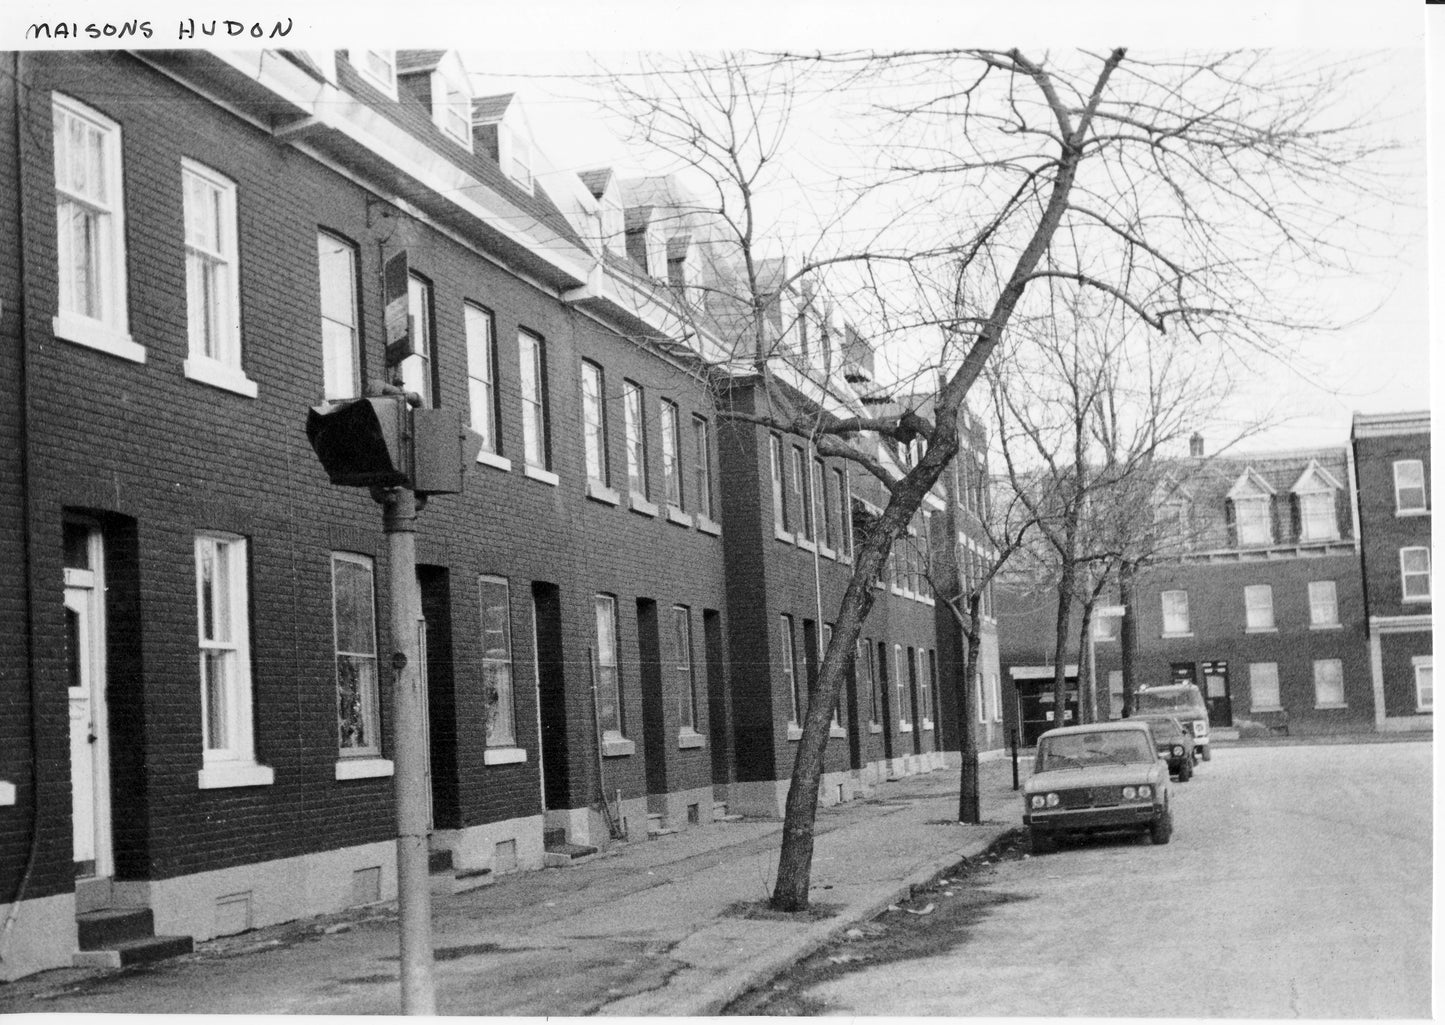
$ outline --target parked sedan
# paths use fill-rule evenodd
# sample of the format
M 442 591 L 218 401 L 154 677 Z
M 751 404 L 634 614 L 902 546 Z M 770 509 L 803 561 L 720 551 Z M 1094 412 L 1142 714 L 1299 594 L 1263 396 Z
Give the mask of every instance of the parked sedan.
M 1050 852 L 1062 834 L 1134 830 L 1148 833 L 1155 844 L 1168 844 L 1172 833 L 1168 764 L 1157 756 L 1155 742 L 1149 725 L 1138 718 L 1114 722 L 1068 727 L 1047 731 L 1039 737 L 1034 771 L 1024 785 L 1023 824 L 1028 828 L 1035 853 Z
M 1186 782 L 1193 776 L 1195 757 L 1195 743 L 1192 730 L 1173 716 L 1150 715 L 1136 717 L 1138 721 L 1147 723 L 1153 735 L 1158 755 L 1167 762 L 1171 773 L 1181 782 Z

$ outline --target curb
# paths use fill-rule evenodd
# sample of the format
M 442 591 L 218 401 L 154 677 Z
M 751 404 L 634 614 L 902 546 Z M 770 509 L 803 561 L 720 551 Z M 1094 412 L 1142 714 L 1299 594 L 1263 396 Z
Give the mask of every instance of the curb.
M 731 1002 L 758 985 L 820 949 L 833 939 L 858 923 L 869 920 L 881 913 L 890 905 L 908 898 L 916 887 L 927 884 L 963 859 L 982 852 L 1013 827 L 1006 825 L 987 836 L 973 841 L 951 853 L 937 858 L 911 873 L 882 896 L 860 900 L 846 907 L 835 919 L 813 926 L 785 949 L 768 951 L 732 969 L 715 982 L 700 987 L 692 998 L 679 1001 L 669 1013 L 681 1016 L 717 1016 Z

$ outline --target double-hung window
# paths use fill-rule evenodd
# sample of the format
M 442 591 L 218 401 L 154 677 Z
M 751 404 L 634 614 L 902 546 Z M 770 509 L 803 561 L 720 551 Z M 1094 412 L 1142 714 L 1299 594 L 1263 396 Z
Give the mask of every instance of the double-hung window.
M 356 290 L 356 252 L 351 244 L 322 231 L 318 236 L 318 255 L 320 286 L 320 310 L 322 326 L 322 355 L 325 399 L 332 400 L 355 398 L 360 394 L 360 368 L 359 319 Z
M 595 668 L 598 700 L 598 715 L 605 739 L 617 740 L 623 738 L 625 727 L 618 670 L 616 598 L 605 594 L 597 594 L 594 600 L 596 639 Z
M 128 333 L 121 130 L 117 123 L 69 97 L 57 93 L 52 96 L 59 302 L 52 328 L 58 336 L 142 363 L 145 359 L 145 349 L 133 341 Z
M 483 696 L 486 716 L 486 746 L 491 747 L 513 747 L 516 743 L 515 713 L 510 626 L 509 584 L 505 578 L 484 575 L 479 577 L 479 591 L 481 615 Z
M 838 528 L 837 548 L 839 553 L 847 558 L 852 556 L 852 540 L 851 505 L 846 470 L 842 468 L 834 469 L 835 481 L 834 494 L 837 506 Z
M 708 420 L 695 414 L 692 419 L 694 450 L 695 505 L 698 515 L 707 521 L 715 519 L 713 506 L 711 468 L 711 446 Z
M 667 504 L 680 510 L 684 508 L 679 451 L 680 424 L 678 407 L 671 401 L 663 399 L 660 406 L 661 424 L 662 462 L 664 493 L 664 499 Z
M 855 660 L 858 670 L 863 676 L 868 695 L 869 705 L 869 724 L 881 723 L 880 700 L 877 677 L 874 668 L 872 644 L 861 637 L 857 642 L 857 652 Z
M 363 555 L 337 552 L 331 556 L 338 742 L 341 757 L 379 757 L 381 752 L 374 572 L 373 559 Z
M 1342 659 L 1322 659 L 1313 661 L 1313 671 L 1316 707 L 1345 707 L 1345 700 Z
M 1338 538 L 1339 534 L 1336 516 L 1335 493 L 1331 490 L 1301 492 L 1297 497 L 1299 504 L 1301 520 L 1301 538 L 1306 541 L 1331 540 Z
M 186 376 L 253 397 L 257 394 L 257 386 L 246 378 L 242 369 L 238 267 L 236 189 L 232 181 L 193 161 L 182 160 L 182 171 L 189 351 L 184 366 Z
M 680 729 L 685 732 L 696 732 L 697 704 L 694 680 L 690 612 L 686 606 L 674 606 L 672 610 L 673 624 L 673 662 L 676 674 L 678 710 Z
M 433 310 L 431 284 L 414 273 L 408 279 L 408 317 L 413 353 L 401 362 L 402 384 L 405 389 L 420 396 L 425 407 L 436 405 L 433 389 L 432 356 Z
M 919 697 L 919 713 L 924 730 L 933 726 L 932 682 L 931 673 L 925 671 L 925 652 L 921 649 L 910 648 L 910 670 L 918 681 Z
M 819 530 L 824 546 L 830 549 L 835 548 L 835 536 L 830 498 L 826 484 L 826 469 L 822 460 L 816 459 L 813 468 L 813 497 L 816 514 L 820 525 Z
M 1270 500 L 1268 496 L 1237 498 L 1234 502 L 1238 540 L 1241 546 L 1267 545 L 1273 543 L 1273 535 L 1270 511 Z
M 1280 700 L 1278 666 L 1276 662 L 1250 663 L 1249 670 L 1251 701 L 1251 710 L 1256 711 L 1272 711 L 1281 709 Z
M 904 655 L 902 646 L 895 644 L 894 649 L 894 670 L 899 727 L 900 731 L 912 731 L 912 726 L 908 676 L 905 672 Z
M 584 456 L 588 481 L 604 487 L 608 485 L 608 471 L 604 390 L 604 378 L 602 368 L 584 359 L 581 366 L 582 402 L 582 415 L 584 434 Z
M 796 446 L 793 450 L 793 485 L 799 497 L 802 514 L 802 539 L 812 542 L 815 536 L 814 523 L 814 508 L 811 491 L 808 485 L 808 476 L 804 452 Z
M 1418 712 L 1433 712 L 1433 656 L 1416 656 L 1411 660 L 1414 673 Z
M 463 303 L 468 365 L 468 389 L 471 426 L 482 438 L 482 451 L 495 455 L 501 454 L 496 397 L 496 356 L 493 319 L 490 312 L 470 303 Z
M 1423 460 L 1400 460 L 1393 463 L 1396 514 L 1424 513 L 1427 509 L 1428 497 L 1425 481 Z
M 1184 590 L 1169 590 L 1161 593 L 1161 599 L 1163 622 L 1163 631 L 1164 636 L 1179 635 L 1187 635 L 1190 631 L 1188 593 Z
M 782 441 L 778 435 L 769 435 L 769 444 L 770 462 L 772 485 L 772 498 L 775 532 L 787 532 L 789 528 Z
M 542 339 L 526 331 L 520 331 L 518 337 L 523 423 L 524 459 L 527 466 L 544 471 L 550 470 L 548 426 L 548 417 L 545 352 Z
M 795 659 L 796 643 L 793 617 L 783 613 L 780 617 L 780 663 L 785 686 L 789 695 L 790 703 L 791 723 L 798 724 L 802 723 L 803 710 L 800 691 L 798 685 Z
M 396 59 L 394 50 L 377 50 L 359 49 L 350 54 L 351 62 L 363 76 L 393 99 L 397 98 Z
M 271 782 L 270 769 L 262 770 L 255 763 L 249 643 L 247 541 L 239 536 L 217 533 L 199 533 L 194 540 L 198 626 L 198 651 L 203 761 L 200 784 L 203 788 Z
M 1308 585 L 1308 593 L 1310 608 L 1310 626 L 1319 628 L 1339 625 L 1336 582 L 1332 581 L 1311 581 Z
M 1244 589 L 1246 612 L 1246 630 L 1251 631 L 1273 631 L 1275 627 L 1272 586 L 1268 585 L 1248 585 Z
M 624 403 L 624 423 L 627 454 L 628 488 L 631 494 L 646 500 L 648 496 L 647 469 L 643 393 L 640 386 L 630 381 L 624 381 L 623 389 Z
M 1405 602 L 1429 601 L 1431 597 L 1431 556 L 1429 547 L 1407 547 L 1400 550 L 1402 597 Z

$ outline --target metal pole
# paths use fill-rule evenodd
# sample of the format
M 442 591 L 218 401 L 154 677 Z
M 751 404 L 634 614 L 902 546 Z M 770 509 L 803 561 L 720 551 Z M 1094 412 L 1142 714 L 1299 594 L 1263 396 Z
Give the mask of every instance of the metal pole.
M 415 540 L 416 498 L 409 488 L 390 488 L 383 495 L 383 531 L 387 535 L 390 572 L 395 768 L 394 782 L 397 829 L 397 859 L 402 1011 L 405 1015 L 436 1015 L 432 946 L 428 851 L 428 809 L 426 803 L 424 726 L 426 711 L 422 693 L 419 634 L 422 611 L 416 572 Z
M 1018 764 L 1019 732 L 1016 728 L 1010 731 L 1013 778 L 1013 790 L 1017 791 L 1019 788 L 1019 769 Z

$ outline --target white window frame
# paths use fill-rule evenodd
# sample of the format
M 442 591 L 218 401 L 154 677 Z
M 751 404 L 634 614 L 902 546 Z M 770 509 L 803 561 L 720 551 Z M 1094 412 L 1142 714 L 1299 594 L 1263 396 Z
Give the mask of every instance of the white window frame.
M 1339 538 L 1338 522 L 1334 491 L 1327 489 L 1303 491 L 1297 493 L 1300 510 L 1300 520 L 1301 540 L 1310 541 L 1335 540 Z M 1317 531 L 1311 526 L 1315 516 L 1324 521 L 1322 530 Z M 1316 511 L 1312 517 L 1312 509 Z
M 409 392 L 413 392 L 421 397 L 423 407 L 430 408 L 436 406 L 432 371 L 433 351 L 433 292 L 431 283 L 420 275 L 413 273 L 408 275 L 408 309 L 409 331 L 413 352 L 401 361 L 402 386 Z
M 1433 655 L 1423 655 L 1411 657 L 1416 693 L 1416 712 L 1421 713 L 1433 713 Z M 1422 687 L 1422 671 L 1426 676 L 1428 682 Z
M 1426 546 L 1406 546 L 1399 549 L 1399 556 L 1402 603 L 1431 602 L 1432 585 L 1431 574 L 1431 550 Z M 1416 553 L 1422 553 L 1425 566 L 1412 569 L 1407 566 L 1407 557 Z M 1411 594 L 1411 581 L 1423 578 L 1425 589 L 1423 594 Z
M 1235 508 L 1235 522 L 1239 547 L 1268 545 L 1274 542 L 1271 509 L 1271 498 L 1267 495 L 1234 498 Z M 1260 533 L 1256 536 L 1246 536 L 1246 524 L 1259 529 Z M 1246 516 L 1246 510 L 1255 510 L 1254 516 Z
M 58 281 L 57 311 L 51 323 L 55 336 L 138 363 L 146 362 L 146 348 L 136 343 L 129 333 L 122 135 L 119 124 L 78 101 L 58 92 L 52 94 Z M 66 221 L 78 215 L 93 225 L 88 235 L 94 239 L 87 271 L 92 280 L 90 294 L 81 299 L 72 272 L 75 266 L 74 234 L 65 230 Z M 89 169 L 89 188 L 78 188 L 71 173 L 70 127 L 78 126 L 96 145 L 101 167 Z
M 1002 722 L 1003 718 L 1002 696 L 1000 675 L 997 673 L 990 673 L 991 688 L 993 697 L 993 718 L 995 722 Z
M 810 474 L 806 468 L 807 464 L 806 456 L 801 448 L 794 446 L 792 450 L 793 475 L 794 487 L 799 496 L 802 519 L 799 540 L 812 543 L 816 535 L 810 483 Z
M 1307 586 L 1310 609 L 1310 625 L 1312 629 L 1321 629 L 1340 626 L 1337 585 L 1332 579 L 1325 581 L 1310 581 Z
M 834 469 L 839 515 L 839 533 L 837 549 L 840 556 L 851 559 L 853 547 L 852 541 L 851 498 L 849 491 L 850 484 L 846 467 L 835 467 Z
M 827 497 L 827 486 L 826 481 L 827 469 L 822 459 L 815 457 L 812 461 L 812 501 L 816 526 L 815 531 L 819 544 L 830 552 L 834 549 L 835 543 Z
M 1246 632 L 1277 632 L 1275 618 L 1272 585 L 1257 584 L 1244 586 L 1244 597 L 1246 621 Z
M 246 376 L 242 365 L 236 187 L 230 179 L 193 160 L 181 160 L 189 351 L 182 367 L 186 377 L 252 398 L 258 394 L 257 384 Z M 210 226 L 200 223 L 203 217 L 214 221 Z
M 696 675 L 694 669 L 690 607 L 675 604 L 672 608 L 673 662 L 678 688 L 677 692 L 680 734 L 697 734 L 697 712 Z
M 382 50 L 356 49 L 349 52 L 350 61 L 364 79 L 394 100 L 398 99 L 397 86 L 397 66 L 395 50 Z M 381 69 L 376 68 L 376 64 L 381 64 Z
M 627 459 L 628 491 L 634 499 L 648 500 L 649 480 L 648 482 L 644 394 L 641 386 L 629 380 L 623 380 L 624 425 Z
M 246 538 L 234 534 L 204 531 L 196 533 L 194 543 L 202 768 L 198 780 L 200 788 L 207 788 L 270 784 L 273 780 L 272 769 L 256 764 L 254 744 L 254 717 L 249 640 L 248 547 Z M 216 696 L 221 697 L 222 706 L 218 737 L 211 727 Z M 214 566 L 208 590 L 205 565 Z M 222 676 L 217 685 L 210 684 L 218 669 Z
M 903 645 L 894 643 L 894 652 L 895 688 L 897 696 L 899 733 L 913 731 L 913 721 L 907 717 L 907 713 L 911 712 L 910 691 L 910 682 L 904 670 L 904 658 Z
M 796 654 L 796 634 L 793 616 L 780 613 L 781 670 L 786 688 L 790 698 L 790 714 L 789 725 L 795 727 L 800 726 L 803 714 L 802 702 L 797 677 Z
M 1123 675 L 1122 670 L 1107 670 L 1107 685 L 1110 698 L 1110 719 L 1118 719 L 1122 717 L 1123 697 Z
M 1161 591 L 1162 636 L 1167 637 L 1189 636 L 1191 632 L 1190 628 L 1188 591 L 1181 589 Z M 1171 629 L 1171 611 L 1175 621 L 1175 628 Z M 1176 606 L 1172 611 L 1170 607 L 1171 597 L 1175 602 Z
M 858 653 L 855 657 L 855 665 L 862 665 L 866 669 L 869 692 L 869 726 L 879 726 L 881 722 L 881 708 L 882 702 L 878 678 L 874 663 L 874 646 L 871 641 L 860 637 L 856 643 Z
M 317 232 L 318 254 L 318 297 L 322 332 L 323 395 L 327 400 L 340 400 L 358 397 L 360 393 L 359 311 L 356 274 L 358 253 L 354 245 L 340 236 L 323 230 Z M 326 293 L 327 277 L 323 270 L 323 258 L 328 244 L 347 257 L 347 290 L 346 303 L 349 322 L 328 315 L 328 305 L 339 305 L 340 296 L 331 297 L 339 302 L 329 303 Z M 347 333 L 344 352 L 328 338 L 327 324 L 334 325 Z
M 382 733 L 380 699 L 377 624 L 375 595 L 376 577 L 374 560 L 369 556 L 346 552 L 332 552 L 330 557 L 334 664 L 337 707 L 337 729 L 338 761 L 380 759 L 382 755 L 381 739 Z M 369 584 L 365 606 L 369 619 L 362 632 L 369 633 L 369 650 L 349 650 L 342 647 L 340 608 L 338 602 L 337 571 L 340 564 L 363 567 L 368 576 Z M 359 667 L 357 695 L 363 735 L 371 738 L 369 743 L 345 744 L 341 732 L 341 681 L 343 660 L 352 661 Z
M 440 130 L 470 152 L 473 147 L 471 116 L 472 93 L 464 73 L 458 80 L 440 68 L 432 76 L 433 119 Z
M 1315 695 L 1315 707 L 1321 709 L 1346 708 L 1347 704 L 1345 696 L 1345 685 L 1342 659 L 1318 659 L 1313 661 L 1313 679 Z M 1321 684 L 1333 682 L 1327 678 L 1331 675 L 1335 676 L 1338 684 L 1339 694 L 1339 701 L 1321 701 Z
M 976 716 L 978 724 L 986 724 L 988 720 L 987 697 L 984 693 L 983 680 L 981 674 L 974 674 L 976 681 L 975 688 L 976 692 L 975 696 Z
M 1282 707 L 1280 701 L 1278 666 L 1277 662 L 1256 662 L 1248 664 L 1250 689 L 1251 710 L 1256 712 L 1281 711 Z M 1272 696 L 1273 702 L 1261 700 L 1262 696 L 1267 697 Z
M 709 420 L 695 413 L 692 417 L 695 462 L 694 475 L 697 510 L 699 516 L 704 520 L 711 521 L 716 519 L 712 493 L 711 452 L 711 437 Z
M 618 660 L 617 602 L 615 596 L 597 593 L 594 597 L 594 614 L 596 647 L 594 659 L 597 678 L 596 682 L 599 699 L 598 716 L 603 733 L 604 751 L 608 741 L 622 741 L 625 737 L 626 719 L 622 701 L 622 690 Z M 605 701 L 611 699 L 616 714 L 608 718 Z
M 840 735 L 843 729 L 842 718 L 842 707 L 846 692 L 846 687 L 840 689 L 834 703 L 832 711 L 831 728 L 835 735 Z M 822 627 L 821 642 L 821 649 L 817 656 L 817 670 L 820 675 L 827 650 L 831 644 L 834 631 L 833 625 L 824 623 Z
M 496 463 L 501 451 L 496 396 L 496 371 L 497 365 L 494 318 L 490 310 L 471 302 L 463 302 L 464 326 L 468 364 L 468 394 L 471 427 L 482 437 L 482 447 L 477 460 Z
M 786 495 L 786 472 L 783 462 L 783 445 L 781 437 L 775 434 L 769 434 L 769 449 L 771 468 L 773 505 L 775 534 L 788 534 L 789 526 L 788 505 Z
M 484 710 L 485 747 L 512 749 L 517 747 L 516 713 L 516 695 L 511 620 L 510 586 L 508 578 L 481 573 L 478 578 L 480 645 Z M 494 630 L 488 620 L 489 611 L 498 607 L 489 602 L 488 589 L 500 590 L 502 617 L 499 630 Z M 488 638 L 491 633 L 499 633 L 499 643 L 493 645 Z
M 543 338 L 524 330 L 519 330 L 518 337 L 523 424 L 524 461 L 527 468 L 550 475 L 551 468 L 548 440 L 548 421 L 545 354 Z
M 582 420 L 584 435 L 584 462 L 588 481 L 607 488 L 609 482 L 609 468 L 607 456 L 605 402 L 605 375 L 602 366 L 584 358 L 581 363 Z
M 1425 479 L 1424 462 L 1418 459 L 1395 460 L 1392 465 L 1396 515 L 1419 515 L 1428 512 L 1429 497 Z M 1402 469 L 1418 468 L 1418 482 L 1402 482 Z M 1418 504 L 1412 503 L 1407 505 L 1403 496 L 1404 491 L 1419 489 L 1420 497 Z
M 661 453 L 663 478 L 663 499 L 667 505 L 679 511 L 684 511 L 684 492 L 681 475 L 681 464 L 679 448 L 680 434 L 680 413 L 676 403 L 664 398 L 660 400 Z

